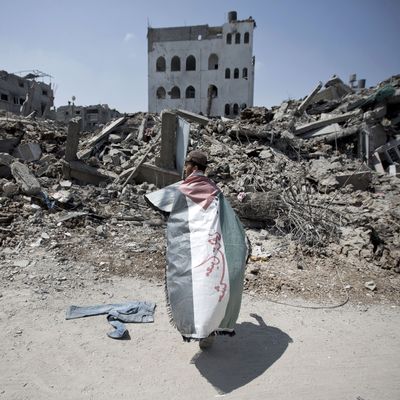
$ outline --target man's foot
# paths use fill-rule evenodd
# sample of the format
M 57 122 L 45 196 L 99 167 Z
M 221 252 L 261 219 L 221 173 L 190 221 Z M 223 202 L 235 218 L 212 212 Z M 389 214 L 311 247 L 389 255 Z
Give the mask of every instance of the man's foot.
M 200 349 L 204 350 L 210 348 L 212 345 L 214 341 L 215 337 L 215 335 L 211 335 L 206 338 L 202 339 L 200 339 L 199 344 Z

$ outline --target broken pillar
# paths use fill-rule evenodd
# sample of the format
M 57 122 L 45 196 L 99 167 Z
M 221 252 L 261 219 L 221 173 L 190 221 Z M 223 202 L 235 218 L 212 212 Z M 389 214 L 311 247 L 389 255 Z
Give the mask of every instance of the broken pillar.
M 21 190 L 24 194 L 31 195 L 38 194 L 41 190 L 41 186 L 39 182 L 33 174 L 32 174 L 27 166 L 17 161 L 11 164 L 11 172 L 18 185 L 20 186 Z
M 165 169 L 172 170 L 176 170 L 176 165 L 175 161 L 176 157 L 176 137 L 177 117 L 175 113 L 168 111 L 163 111 L 162 115 L 161 138 L 161 143 L 160 156 L 156 160 L 156 166 Z
M 68 125 L 68 129 L 66 145 L 65 150 L 65 161 L 72 161 L 77 160 L 77 154 L 82 120 L 81 118 L 74 118 L 70 120 Z

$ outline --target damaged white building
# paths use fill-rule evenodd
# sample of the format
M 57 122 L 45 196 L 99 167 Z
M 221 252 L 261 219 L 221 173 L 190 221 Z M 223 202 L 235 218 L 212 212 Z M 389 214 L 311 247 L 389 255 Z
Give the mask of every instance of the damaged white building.
M 253 33 L 256 25 L 253 17 L 243 20 L 238 20 L 236 11 L 230 11 L 228 15 L 228 21 L 221 26 L 213 27 L 205 25 L 164 28 L 148 28 L 148 111 L 159 113 L 166 108 L 175 109 L 182 109 L 210 116 L 222 116 L 234 118 L 239 115 L 241 109 L 253 106 L 254 90 L 254 67 L 255 59 L 253 55 Z

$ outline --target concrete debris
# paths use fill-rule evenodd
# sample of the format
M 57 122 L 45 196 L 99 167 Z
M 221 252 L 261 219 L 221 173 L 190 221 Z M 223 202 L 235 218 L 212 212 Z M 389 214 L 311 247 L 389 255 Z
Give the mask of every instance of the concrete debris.
M 244 109 L 238 119 L 208 118 L 181 110 L 166 110 L 160 115 L 149 113 L 128 114 L 96 132 L 82 130 L 78 119 L 67 123 L 0 114 L 0 245 L 13 250 L 22 241 L 28 245 L 53 246 L 61 253 L 71 255 L 80 240 L 87 246 L 119 247 L 118 262 L 128 252 L 135 257 L 143 253 L 141 261 L 147 263 L 143 274 L 152 275 L 154 261 L 148 261 L 150 249 L 157 254 L 163 251 L 161 240 L 164 221 L 147 206 L 143 195 L 182 179 L 182 158 L 186 151 L 197 149 L 206 151 L 210 160 L 207 174 L 217 182 L 238 213 L 257 252 L 252 258 L 252 267 L 246 274 L 246 288 L 271 288 L 272 281 L 280 291 L 291 287 L 288 281 L 265 268 L 265 262 L 285 267 L 289 261 L 294 261 L 296 273 L 309 269 L 308 263 L 317 263 L 319 269 L 328 268 L 335 264 L 374 268 L 385 278 L 400 274 L 400 239 L 398 228 L 400 221 L 400 185 L 399 176 L 400 154 L 400 76 L 395 76 L 373 88 L 357 90 L 349 87 L 336 77 L 314 91 L 304 100 L 288 100 L 270 109 L 258 107 Z M 364 282 L 373 278 L 380 290 L 367 291 L 372 297 L 383 293 L 383 281 L 375 276 L 360 277 L 359 285 L 351 281 L 352 291 L 357 287 L 366 292 Z M 136 246 L 135 241 L 146 233 L 150 240 Z M 27 158 L 28 152 L 33 156 L 39 145 L 42 154 Z M 127 236 L 120 239 L 120 231 L 126 228 Z M 109 265 L 110 259 L 101 259 L 102 265 Z M 300 263 L 299 253 L 308 258 Z M 44 240 L 41 232 L 46 232 L 50 237 Z M 63 244 L 67 236 L 71 244 Z
M 12 175 L 23 193 L 29 195 L 34 195 L 40 193 L 41 189 L 41 185 L 34 175 L 32 174 L 27 166 L 15 160 L 10 166 Z

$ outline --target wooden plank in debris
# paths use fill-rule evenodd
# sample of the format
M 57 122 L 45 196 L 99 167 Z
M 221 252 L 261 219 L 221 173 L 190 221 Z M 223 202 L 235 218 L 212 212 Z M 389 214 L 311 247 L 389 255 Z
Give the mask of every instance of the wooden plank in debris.
M 175 113 L 188 121 L 198 123 L 202 125 L 206 125 L 209 123 L 210 119 L 204 116 L 195 113 L 180 109 L 176 109 Z
M 91 154 L 94 146 L 98 143 L 106 138 L 115 128 L 121 124 L 126 120 L 126 116 L 123 116 L 114 121 L 102 129 L 102 131 L 87 142 L 87 144 L 89 147 L 88 149 L 78 152 L 78 155 L 79 159 L 84 159 L 90 157 Z
M 336 123 L 344 122 L 358 114 L 358 111 L 354 112 L 351 112 L 333 116 L 333 117 L 316 121 L 311 123 L 306 124 L 295 127 L 295 132 L 293 132 L 297 135 L 300 135 L 310 131 L 325 127 L 326 126 Z

